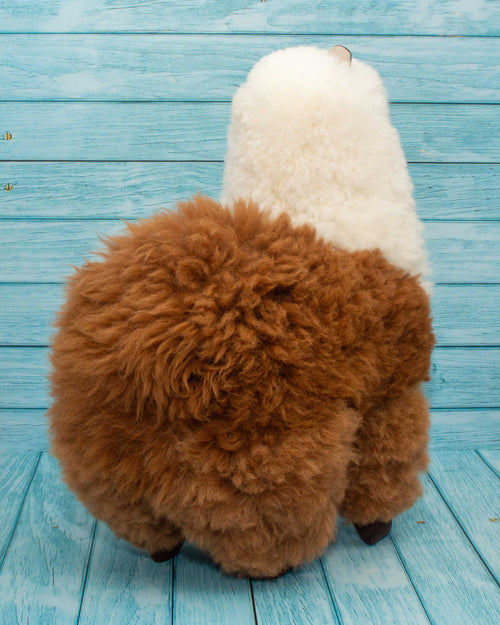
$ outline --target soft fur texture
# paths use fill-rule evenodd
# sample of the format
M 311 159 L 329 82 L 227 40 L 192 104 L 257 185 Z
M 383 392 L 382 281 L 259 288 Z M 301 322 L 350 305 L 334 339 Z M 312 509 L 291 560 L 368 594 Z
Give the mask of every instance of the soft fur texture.
M 421 279 L 425 289 L 430 293 L 429 270 L 422 234 L 422 226 L 416 214 L 412 185 L 397 132 L 391 124 L 386 94 L 378 72 L 355 58 L 351 64 L 328 51 L 312 47 L 296 47 L 275 52 L 263 58 L 254 66 L 247 80 L 234 95 L 225 166 L 222 202 L 231 203 L 238 198 L 253 199 L 263 208 L 270 208 L 276 216 L 286 210 L 294 224 L 310 223 L 316 227 L 319 234 L 332 243 L 348 250 L 379 248 L 389 261 Z
M 53 342 L 51 383 L 54 400 L 50 410 L 53 453 L 60 459 L 65 479 L 93 514 L 107 522 L 117 535 L 161 558 L 177 549 L 185 537 L 209 552 L 227 573 L 270 578 L 319 555 L 334 537 L 337 510 L 357 524 L 389 519 L 413 503 L 421 491 L 417 473 L 426 467 L 428 410 L 418 385 L 427 377 L 433 340 L 428 299 L 417 279 L 390 264 L 378 250 L 352 252 L 336 249 L 318 237 L 312 225 L 293 226 L 285 213 L 274 219 L 252 203 L 238 202 L 231 210 L 201 196 L 179 205 L 177 213 L 164 212 L 128 227 L 128 233 L 108 239 L 103 261 L 88 262 L 70 278 Z

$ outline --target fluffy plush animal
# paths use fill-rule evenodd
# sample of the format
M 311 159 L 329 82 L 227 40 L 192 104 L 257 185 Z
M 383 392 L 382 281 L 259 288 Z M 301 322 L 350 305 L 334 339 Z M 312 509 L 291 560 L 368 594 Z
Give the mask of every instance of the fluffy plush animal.
M 225 179 L 225 196 L 248 196 L 222 204 L 201 196 L 129 226 L 127 233 L 107 239 L 103 260 L 84 263 L 69 279 L 51 350 L 53 403 L 50 409 L 52 450 L 61 463 L 65 480 L 94 515 L 108 523 L 115 533 L 162 561 L 174 556 L 186 538 L 208 552 L 225 572 L 244 576 L 272 578 L 321 554 L 334 537 L 338 512 L 353 523 L 365 542 L 374 543 L 389 531 L 392 518 L 410 506 L 421 493 L 418 473 L 427 467 L 428 407 L 420 386 L 428 375 L 433 338 L 428 297 L 420 281 L 425 258 L 410 198 L 405 167 L 386 158 L 386 166 L 402 172 L 403 180 L 374 163 L 375 173 L 352 171 L 365 148 L 379 144 L 364 141 L 357 124 L 376 134 L 352 94 L 355 123 L 346 123 L 340 152 L 331 125 L 342 117 L 324 113 L 327 102 L 315 86 L 325 75 L 319 67 L 316 80 L 305 70 L 296 106 L 284 97 L 293 83 L 283 71 L 254 92 L 252 74 L 235 98 Z M 385 203 L 380 199 L 380 216 L 388 229 L 401 211 L 400 232 L 414 238 L 390 257 L 390 240 L 400 241 L 393 230 L 379 247 L 368 235 L 377 222 L 372 213 L 379 206 L 371 193 L 380 174 L 387 185 Z M 349 63 L 333 57 L 331 107 L 339 99 L 344 117 L 348 114 Z M 259 125 L 258 107 L 266 120 L 283 105 L 283 120 L 275 126 L 278 149 Z M 396 133 L 383 126 L 381 153 L 401 156 Z M 367 76 L 382 94 L 374 71 L 362 65 L 359 83 Z M 316 124 L 324 124 L 323 132 L 311 132 L 309 107 L 317 111 Z M 296 126 L 293 145 L 286 147 L 287 127 Z M 360 207 L 359 236 L 356 243 L 355 212 Z M 329 146 L 333 173 L 324 168 Z M 328 52 L 312 51 L 328 65 Z M 284 51 L 299 62 L 302 52 Z M 354 94 L 365 87 L 352 80 Z M 252 184 L 244 186 L 245 170 Z M 378 235 L 388 232 L 378 224 Z
M 340 45 L 329 50 L 302 46 L 277 51 L 263 58 L 254 66 L 247 79 L 234 96 L 225 165 L 222 201 L 228 203 L 240 197 L 252 199 L 275 214 L 286 211 L 294 224 L 310 223 L 316 227 L 318 234 L 335 245 L 348 250 L 378 248 L 391 263 L 419 277 L 425 289 L 430 293 L 429 270 L 422 234 L 422 226 L 416 214 L 412 185 L 397 131 L 391 124 L 386 93 L 379 75 L 372 67 L 354 58 Z

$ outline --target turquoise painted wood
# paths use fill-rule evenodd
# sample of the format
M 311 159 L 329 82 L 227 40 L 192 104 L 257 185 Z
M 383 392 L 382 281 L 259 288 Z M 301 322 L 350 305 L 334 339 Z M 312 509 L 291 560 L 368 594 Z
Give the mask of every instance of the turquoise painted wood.
M 362 543 L 351 526 L 341 523 L 335 544 L 320 559 L 276 581 L 256 582 L 224 576 L 204 554 L 187 544 L 173 562 L 158 565 L 129 545 L 115 538 L 107 527 L 99 523 L 94 534 L 94 524 L 60 482 L 56 463 L 44 453 L 33 477 L 36 456 L 29 457 L 29 470 L 20 471 L 32 478 L 0 578 L 0 613 L 4 623 L 39 624 L 86 623 L 143 623 L 187 625 L 233 625 L 317 624 L 328 625 L 426 624 L 453 625 L 492 623 L 500 607 L 500 593 L 488 566 L 497 564 L 498 524 L 484 519 L 497 509 L 500 478 L 491 465 L 500 470 L 500 451 L 482 450 L 479 455 L 471 450 L 463 452 L 433 452 L 432 481 L 427 478 L 424 500 L 395 520 L 391 537 L 370 548 Z M 12 453 L 0 466 L 0 485 L 16 457 Z M 21 487 L 24 494 L 28 480 L 24 478 Z M 73 601 L 78 586 L 80 600 Z
M 483 459 L 492 469 L 496 474 L 496 475 L 500 477 L 500 449 L 499 448 L 492 450 L 482 450 L 478 451 L 479 454 Z
M 29 489 L 6 556 L 0 574 L 0 622 L 4 625 L 56 625 L 73 625 L 76 621 L 80 606 L 81 594 L 86 573 L 93 531 L 95 522 L 62 483 L 58 474 L 56 461 L 47 454 L 43 454 Z
M 349 0 L 312 0 L 305 3 L 301 0 L 227 0 L 223 2 L 200 0 L 185 0 L 181 3 L 170 3 L 158 0 L 129 4 L 108 0 L 46 0 L 42 3 L 34 3 L 27 0 L 3 0 L 0 15 L 1 32 L 207 32 L 350 33 L 387 34 L 485 35 L 500 35 L 500 8 L 495 0 L 442 0 L 438 3 L 416 0 L 360 0 L 354 3 Z
M 39 454 L 32 452 L 25 452 L 19 455 L 6 455 L 0 454 L 0 500 L 2 504 L 0 508 L 0 571 L 14 532 L 25 496 L 37 465 Z
M 439 284 L 434 287 L 432 302 L 434 321 L 434 328 L 438 346 L 477 346 L 500 345 L 500 318 L 497 314 L 500 303 L 500 285 L 458 284 Z M 63 302 L 64 290 L 63 284 L 0 283 L 0 300 L 2 304 L 0 311 L 0 346 L 48 346 L 57 311 Z
M 394 524 L 391 536 L 426 611 L 432 623 L 460 625 L 480 624 L 491 625 L 495 615 L 500 613 L 500 592 L 497 584 L 451 512 L 428 477 L 425 477 L 425 495 L 409 510 L 399 517 Z M 467 487 L 469 491 L 475 488 L 475 482 L 469 482 Z
M 78 625 L 95 625 L 102 622 L 108 625 L 123 625 L 125 614 L 127 622 L 160 625 L 170 622 L 172 610 L 172 580 L 173 562 L 168 562 L 159 567 L 148 555 L 137 550 L 123 540 L 117 540 L 108 527 L 102 523 L 98 523 L 93 543 L 88 572 L 83 590 L 83 597 L 78 621 Z
M 0 454 L 7 454 L 13 452 L 23 453 L 27 451 L 34 451 L 45 450 L 49 448 L 48 425 L 45 415 L 46 409 L 0 409 Z
M 62 219 L 55 221 L 33 220 L 2 220 L 0 232 L 0 282 L 61 282 L 63 278 L 73 272 L 72 266 L 79 265 L 86 259 L 99 260 L 92 252 L 102 251 L 103 246 L 98 237 L 117 234 L 125 230 L 125 223 L 117 220 L 82 221 L 78 220 L 67 221 Z M 441 283 L 498 283 L 500 264 L 500 222 L 446 222 L 430 221 L 425 224 L 425 234 L 431 258 L 434 281 Z
M 434 350 L 431 368 L 432 380 L 426 384 L 426 392 L 433 408 L 495 408 L 500 406 L 500 371 L 498 367 L 500 348 L 473 348 L 463 347 L 451 348 L 439 347 Z M 27 408 L 40 409 L 47 408 L 49 404 L 48 387 L 46 376 L 48 372 L 48 349 L 41 347 L 5 347 L 0 350 L 0 408 Z
M 333 590 L 338 611 L 343 625 L 358 625 L 362 623 L 373 625 L 387 625 L 387 623 L 406 623 L 413 625 L 428 625 L 428 619 L 425 611 L 391 540 L 384 540 L 372 548 L 367 549 L 365 544 L 360 541 L 353 527 L 342 522 L 339 529 L 336 542 L 330 546 L 322 557 L 325 572 L 329 585 Z
M 124 163 L 40 162 L 4 162 L 0 170 L 0 218 L 25 218 L 100 219 L 121 218 L 130 220 L 150 215 L 163 207 L 173 208 L 177 201 L 188 199 L 198 191 L 216 198 L 221 194 L 223 163 L 179 163 L 175 162 L 147 163 L 128 162 Z M 424 220 L 433 219 L 456 221 L 465 220 L 498 220 L 500 199 L 500 166 L 496 164 L 453 164 L 413 163 L 408 167 L 414 183 L 419 216 Z M 5 191 L 5 185 L 11 185 L 10 191 Z
M 0 160 L 31 160 L 178 161 L 207 161 L 222 160 L 225 152 L 226 129 L 230 119 L 230 104 L 225 102 L 118 102 L 4 102 L 0 103 L 0 114 L 5 132 L 12 134 L 12 140 L 0 142 Z M 396 103 L 391 106 L 392 121 L 400 133 L 407 160 L 414 162 L 474 162 L 495 163 L 500 161 L 500 145 L 497 139 L 500 129 L 500 119 L 497 106 L 485 104 L 428 104 Z
M 337 605 L 331 589 L 327 583 L 321 562 L 317 560 L 276 580 L 268 581 L 252 581 L 256 620 L 261 625 L 294 625 L 298 623 L 307 623 L 307 625 L 321 625 L 328 623 L 341 625 L 342 621 L 337 615 Z
M 239 579 L 222 574 L 206 555 L 188 545 L 184 545 L 182 551 L 175 559 L 174 568 L 175 572 L 174 597 L 172 617 L 174 625 L 232 625 L 236 621 L 242 625 L 253 625 L 254 621 L 250 583 L 248 579 Z
M 455 516 L 460 520 L 460 524 L 467 537 L 475 546 L 490 572 L 500 585 L 500 523 L 493 520 L 500 518 L 500 487 L 498 478 L 477 454 L 458 454 L 450 450 L 434 455 L 429 473 L 441 496 Z
M 472 46 L 468 39 L 455 38 L 450 41 L 443 38 L 386 37 L 292 36 L 207 35 L 198 37 L 193 47 L 193 36 L 180 35 L 21 35 L 6 38 L 0 50 L 3 79 L 0 85 L 0 100 L 133 100 L 137 101 L 176 100 L 230 100 L 236 86 L 244 81 L 253 64 L 264 55 L 281 48 L 302 45 L 314 45 L 327 49 L 337 42 L 347 46 L 356 58 L 368 61 L 380 72 L 391 100 L 410 102 L 498 102 L 500 98 L 500 49 L 494 38 L 476 38 Z
M 431 420 L 430 445 L 433 450 L 454 450 L 482 448 L 500 449 L 500 409 L 483 409 L 479 408 L 467 409 L 432 409 L 431 414 Z
M 174 162 L 156 163 L 87 163 L 73 162 L 69 163 L 39 162 L 7 162 L 0 165 L 0 218 L 35 218 L 94 219 L 124 218 L 129 220 L 148 216 L 162 208 L 173 208 L 178 201 L 188 199 L 196 193 L 200 192 L 215 198 L 220 197 L 223 163 L 178 163 Z M 477 187 L 485 188 L 483 195 L 487 193 L 486 182 L 471 185 L 477 193 L 481 193 Z M 9 192 L 4 191 L 6 183 L 13 186 Z M 500 189 L 497 194 L 500 200 Z

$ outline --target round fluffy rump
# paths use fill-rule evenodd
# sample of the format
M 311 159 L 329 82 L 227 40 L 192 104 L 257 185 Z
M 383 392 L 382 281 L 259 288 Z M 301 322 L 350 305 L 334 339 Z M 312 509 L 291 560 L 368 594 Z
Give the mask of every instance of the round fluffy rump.
M 322 241 L 310 225 L 293 226 L 287 214 L 273 218 L 253 203 L 238 201 L 231 209 L 200 195 L 179 205 L 177 212 L 164 212 L 129 226 L 127 233 L 107 239 L 103 260 L 85 263 L 69 280 L 52 347 L 51 449 L 61 462 L 66 480 L 94 515 L 107 521 L 117 534 L 151 552 L 170 548 L 168 526 L 176 540 L 184 536 L 210 552 L 226 571 L 252 575 L 273 575 L 318 555 L 334 535 L 336 510 L 345 494 L 347 466 L 354 456 L 352 442 L 360 421 L 360 412 L 369 411 L 385 395 L 419 382 L 427 376 L 431 339 L 428 299 L 416 280 L 388 263 L 378 251 L 347 252 Z

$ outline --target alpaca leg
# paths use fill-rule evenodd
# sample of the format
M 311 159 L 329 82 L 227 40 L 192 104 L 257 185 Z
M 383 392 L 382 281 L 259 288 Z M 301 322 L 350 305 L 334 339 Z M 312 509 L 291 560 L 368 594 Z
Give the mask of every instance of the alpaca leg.
M 93 514 L 107 523 L 117 537 L 122 538 L 139 548 L 149 552 L 153 560 L 157 562 L 163 562 L 175 556 L 181 548 L 184 541 L 184 537 L 181 530 L 165 517 L 155 515 L 148 504 L 141 502 L 130 503 L 126 501 L 119 501 L 115 498 L 110 497 L 95 501 L 89 508 Z
M 316 512 L 316 517 L 312 525 L 300 533 L 292 533 L 287 527 L 274 527 L 258 518 L 253 526 L 242 529 L 236 529 L 218 533 L 211 533 L 195 537 L 198 544 L 209 551 L 215 562 L 219 564 L 225 573 L 257 579 L 273 579 L 283 575 L 293 568 L 313 559 L 322 553 L 334 536 L 336 527 L 336 509 L 331 505 L 320 513 Z
M 414 388 L 407 391 L 398 397 L 388 398 L 365 415 L 355 443 L 357 458 L 351 465 L 348 472 L 348 484 L 344 498 L 339 511 L 344 518 L 353 522 L 361 538 L 369 544 L 374 544 L 390 532 L 391 521 L 396 515 L 409 508 L 422 493 L 422 486 L 418 477 L 419 472 L 426 470 L 428 463 L 428 455 L 427 451 L 429 422 L 428 407 L 427 402 L 420 388 Z

